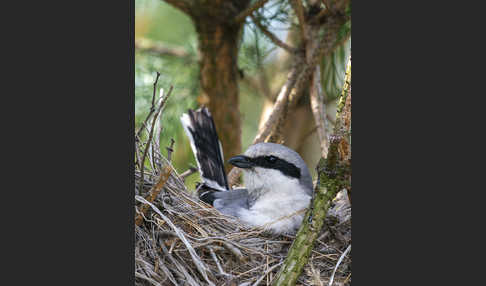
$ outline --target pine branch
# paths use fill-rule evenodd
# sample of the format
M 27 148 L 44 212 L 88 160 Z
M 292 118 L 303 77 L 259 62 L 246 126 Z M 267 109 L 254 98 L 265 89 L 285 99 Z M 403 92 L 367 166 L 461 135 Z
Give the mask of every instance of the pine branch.
M 293 108 L 303 93 L 302 91 L 307 87 L 309 78 L 313 71 L 324 55 L 333 51 L 336 47 L 336 43 L 339 43 L 339 30 L 346 21 L 344 17 L 336 17 L 336 21 L 329 20 L 324 26 L 325 33 L 307 62 L 303 62 L 302 57 L 295 55 L 293 67 L 289 73 L 286 83 L 282 87 L 278 95 L 272 110 L 270 114 L 262 127 L 259 131 L 252 144 L 263 142 L 267 139 L 281 119 L 284 115 L 285 109 L 288 103 L 288 108 Z M 237 168 L 232 168 L 228 175 L 228 178 L 230 186 L 237 184 L 241 170 Z
M 302 3 L 301 0 L 290 0 L 290 3 L 292 7 L 296 14 L 299 21 L 299 27 L 301 31 L 301 35 L 304 43 L 308 40 L 308 27 L 306 22 L 305 21 L 304 13 L 304 8 Z
M 239 23 L 243 22 L 246 18 L 248 16 L 249 16 L 255 11 L 264 6 L 265 3 L 269 1 L 270 0 L 257 0 L 254 4 L 254 5 L 239 13 L 234 19 L 235 23 Z
M 322 61 L 322 57 L 316 66 L 314 71 L 311 75 L 309 92 L 311 109 L 315 121 L 320 144 L 321 156 L 325 158 L 327 157 L 328 147 L 328 137 L 327 130 L 328 124 L 326 116 L 326 109 L 324 101 L 324 96 L 321 81 L 320 64 Z M 307 36 L 312 39 L 319 35 L 319 31 L 318 27 L 309 25 L 306 23 L 302 22 L 303 27 L 305 27 L 308 33 Z M 311 56 L 312 52 L 316 49 L 315 44 L 311 41 L 306 41 L 306 52 L 307 60 L 312 60 Z
M 342 23 L 327 26 L 325 35 L 319 42 L 316 48 L 306 64 L 296 64 L 296 68 L 291 71 L 287 81 L 281 89 L 271 114 L 258 134 L 253 142 L 255 144 L 263 141 L 267 137 L 274 126 L 274 124 L 281 115 L 284 107 L 288 99 L 292 106 L 296 103 L 302 94 L 302 91 L 305 85 L 308 84 L 308 80 L 323 55 L 330 53 L 333 49 L 336 41 L 338 30 Z M 297 62 L 302 60 L 296 58 Z
M 266 27 L 262 25 L 258 19 L 253 15 L 250 15 L 250 16 L 254 23 L 262 32 L 266 37 L 276 45 L 280 47 L 288 52 L 292 54 L 296 53 L 296 48 L 290 46 L 282 41 L 275 35 L 269 31 Z
M 301 274 L 303 269 L 307 263 L 315 242 L 323 227 L 325 218 L 333 200 L 339 191 L 348 185 L 348 179 L 350 171 L 350 166 L 348 162 L 344 162 L 339 150 L 342 141 L 347 140 L 343 133 L 344 129 L 342 124 L 343 120 L 341 118 L 345 112 L 351 112 L 347 108 L 351 109 L 351 105 L 342 104 L 340 108 L 338 108 L 336 118 L 336 125 L 334 129 L 334 133 L 331 137 L 328 158 L 321 158 L 317 167 L 318 175 L 318 179 L 315 190 L 314 198 L 311 206 L 305 215 L 303 223 L 299 230 L 293 243 L 290 248 L 287 256 L 282 267 L 277 274 L 272 284 L 273 286 L 288 285 L 294 285 Z M 340 97 L 340 102 L 346 102 L 350 90 L 351 76 L 351 65 L 349 61 L 343 92 Z

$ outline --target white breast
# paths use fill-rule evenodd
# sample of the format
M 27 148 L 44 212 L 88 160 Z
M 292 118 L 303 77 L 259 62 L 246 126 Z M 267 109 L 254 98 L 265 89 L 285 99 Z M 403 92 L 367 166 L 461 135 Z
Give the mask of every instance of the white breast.
M 253 226 L 262 227 L 277 233 L 291 233 L 296 231 L 301 223 L 306 209 L 310 202 L 311 198 L 295 178 L 290 178 L 275 170 L 258 168 L 253 171 L 248 171 L 244 173 L 245 185 L 250 193 L 255 190 L 262 190 L 262 194 L 248 210 L 241 210 L 238 215 L 241 220 Z

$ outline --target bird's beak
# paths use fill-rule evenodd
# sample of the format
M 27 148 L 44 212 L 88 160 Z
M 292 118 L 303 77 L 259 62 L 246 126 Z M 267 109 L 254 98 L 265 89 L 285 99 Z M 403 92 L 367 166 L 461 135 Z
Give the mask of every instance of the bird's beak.
M 254 166 L 254 165 L 249 157 L 242 155 L 238 155 L 231 158 L 230 158 L 228 162 L 233 165 L 240 168 L 250 168 Z

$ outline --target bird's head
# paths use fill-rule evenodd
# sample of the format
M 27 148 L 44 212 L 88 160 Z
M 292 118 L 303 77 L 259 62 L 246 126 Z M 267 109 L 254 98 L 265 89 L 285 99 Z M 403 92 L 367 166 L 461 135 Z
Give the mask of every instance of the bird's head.
M 229 161 L 230 164 L 242 169 L 245 186 L 249 191 L 262 189 L 278 191 L 279 187 L 285 187 L 291 184 L 299 184 L 308 194 L 312 193 L 312 179 L 308 168 L 303 160 L 298 153 L 291 149 L 280 144 L 270 143 L 259 143 L 249 147 L 244 154 L 232 157 Z

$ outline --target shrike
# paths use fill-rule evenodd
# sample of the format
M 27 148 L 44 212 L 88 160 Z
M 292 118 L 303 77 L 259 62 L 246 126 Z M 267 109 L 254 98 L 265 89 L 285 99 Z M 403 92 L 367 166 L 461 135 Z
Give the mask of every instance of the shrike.
M 311 175 L 305 163 L 298 153 L 280 144 L 268 143 L 260 143 L 250 146 L 243 155 L 234 156 L 227 162 L 242 169 L 245 188 L 238 188 L 230 190 L 224 168 L 224 162 L 221 144 L 218 138 L 213 120 L 207 108 L 201 108 L 195 111 L 190 110 L 180 118 L 190 142 L 199 170 L 203 182 L 198 187 L 199 198 L 205 202 L 213 206 L 223 214 L 235 217 L 241 221 L 251 226 L 262 227 L 275 233 L 295 233 L 301 225 L 305 210 L 309 205 L 313 191 Z

